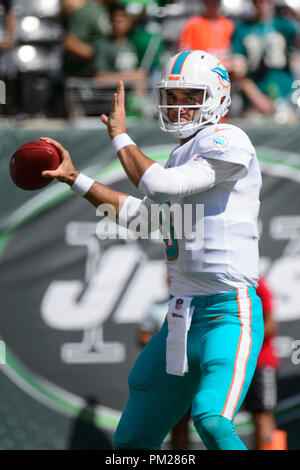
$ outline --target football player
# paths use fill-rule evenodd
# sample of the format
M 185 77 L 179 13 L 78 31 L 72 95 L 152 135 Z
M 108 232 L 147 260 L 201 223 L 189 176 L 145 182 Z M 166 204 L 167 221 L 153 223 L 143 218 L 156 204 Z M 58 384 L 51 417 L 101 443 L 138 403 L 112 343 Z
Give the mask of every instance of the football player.
M 159 214 L 144 220 L 153 231 L 160 220 L 166 247 L 166 260 L 171 286 L 171 296 L 167 318 L 161 329 L 147 344 L 137 359 L 129 376 L 129 398 L 115 434 L 115 449 L 159 449 L 165 437 L 192 405 L 191 415 L 195 426 L 207 449 L 237 450 L 246 448 L 236 433 L 234 426 L 234 418 L 245 396 L 252 378 L 263 339 L 263 320 L 261 303 L 256 293 L 258 277 L 258 236 L 257 223 L 261 174 L 255 151 L 247 135 L 237 127 L 219 121 L 227 114 L 230 103 L 230 81 L 227 71 L 220 61 L 206 52 L 194 50 L 178 53 L 167 62 L 157 87 L 160 128 L 179 139 L 179 144 L 172 152 L 164 168 L 144 154 L 126 133 L 124 98 L 124 86 L 121 81 L 113 98 L 111 114 L 101 116 L 120 160 L 129 178 L 145 196 L 143 200 L 113 190 L 79 173 L 74 167 L 67 151 L 56 141 L 45 138 L 57 147 L 62 156 L 62 163 L 57 170 L 43 173 L 45 177 L 55 177 L 71 186 L 72 190 L 83 196 L 96 207 L 104 203 L 113 205 L 118 217 L 118 223 L 125 226 L 155 204 L 160 205 Z M 201 243 L 189 235 L 177 236 L 172 211 L 175 202 L 180 208 L 205 206 L 201 217 L 192 214 L 193 233 L 203 226 Z

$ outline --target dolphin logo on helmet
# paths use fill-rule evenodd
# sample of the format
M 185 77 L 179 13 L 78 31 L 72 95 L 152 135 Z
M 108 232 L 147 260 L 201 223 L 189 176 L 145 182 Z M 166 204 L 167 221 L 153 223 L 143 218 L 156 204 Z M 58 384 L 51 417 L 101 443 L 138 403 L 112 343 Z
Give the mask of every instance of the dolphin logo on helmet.
M 229 86 L 230 86 L 230 81 L 228 73 L 222 64 L 220 63 L 218 66 L 211 70 L 214 72 L 218 74 L 220 82 L 225 88 Z

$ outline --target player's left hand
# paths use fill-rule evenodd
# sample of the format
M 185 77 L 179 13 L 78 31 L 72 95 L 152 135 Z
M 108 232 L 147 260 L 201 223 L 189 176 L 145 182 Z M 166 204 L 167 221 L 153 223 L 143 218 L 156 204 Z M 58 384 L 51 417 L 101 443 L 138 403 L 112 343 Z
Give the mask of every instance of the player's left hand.
M 118 85 L 117 92 L 113 97 L 111 113 L 108 117 L 104 114 L 100 115 L 101 120 L 107 127 L 108 133 L 112 140 L 117 134 L 126 133 L 126 125 L 125 121 L 126 117 L 125 110 L 125 91 L 124 84 L 121 80 Z

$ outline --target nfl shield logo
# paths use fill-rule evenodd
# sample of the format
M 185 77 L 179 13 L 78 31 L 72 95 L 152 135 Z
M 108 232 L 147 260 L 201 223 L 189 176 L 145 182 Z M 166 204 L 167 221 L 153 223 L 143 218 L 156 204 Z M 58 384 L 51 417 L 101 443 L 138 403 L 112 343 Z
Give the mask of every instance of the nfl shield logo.
M 183 299 L 179 298 L 176 300 L 176 302 L 175 306 L 176 310 L 181 310 L 183 303 Z

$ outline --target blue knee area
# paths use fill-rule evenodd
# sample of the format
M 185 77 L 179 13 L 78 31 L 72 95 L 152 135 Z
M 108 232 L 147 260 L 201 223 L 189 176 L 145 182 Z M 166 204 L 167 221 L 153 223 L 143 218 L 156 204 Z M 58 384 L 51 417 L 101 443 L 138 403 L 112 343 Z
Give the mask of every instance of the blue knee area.
M 144 448 L 142 444 L 143 443 L 139 443 L 138 436 L 135 435 L 134 429 L 131 428 L 124 425 L 121 419 L 121 421 L 118 426 L 114 436 L 114 449 L 116 450 L 129 449 L 127 450 L 138 449 L 142 449 Z
M 150 445 L 139 442 L 137 438 L 132 440 L 128 439 L 124 440 L 120 440 L 119 436 L 114 437 L 114 450 L 160 450 L 160 446 L 159 445 L 155 446 Z
M 215 391 L 212 387 L 208 390 L 203 390 L 197 394 L 193 402 L 192 407 L 192 417 L 197 417 L 197 420 L 209 416 L 216 416 L 220 415 L 224 405 L 223 406 L 222 398 L 217 391 L 217 386 Z
M 138 423 L 138 416 L 136 421 L 131 423 L 126 420 L 126 415 L 123 414 L 115 433 L 114 438 L 114 450 L 133 450 L 137 449 L 146 450 L 160 450 L 160 444 L 153 443 L 153 436 L 149 435 L 149 433 L 142 434 L 140 430 L 148 426 L 144 422 L 142 428 L 140 423 Z
M 193 418 L 196 429 L 204 444 L 208 450 L 246 450 L 245 446 L 236 433 L 233 423 L 227 418 L 220 416 L 211 416 L 203 418 L 196 417 Z
M 114 436 L 114 449 L 117 450 L 122 450 L 144 449 L 145 447 L 139 443 L 137 439 L 131 434 L 125 435 L 122 433 L 118 431 L 118 428 Z

